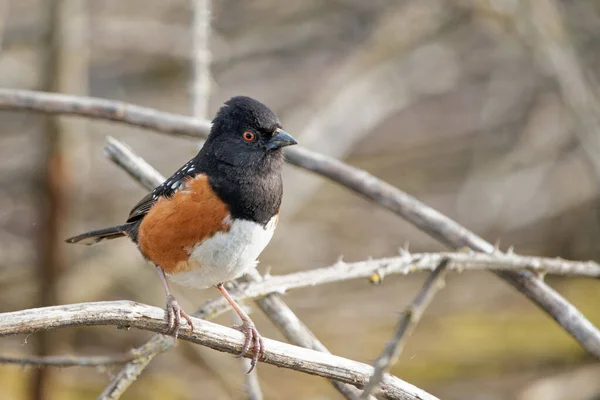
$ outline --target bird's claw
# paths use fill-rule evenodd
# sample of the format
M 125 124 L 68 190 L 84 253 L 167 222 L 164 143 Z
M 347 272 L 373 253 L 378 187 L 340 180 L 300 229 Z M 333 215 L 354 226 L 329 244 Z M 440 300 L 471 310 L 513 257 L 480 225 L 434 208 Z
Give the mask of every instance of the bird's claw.
M 181 307 L 176 300 L 172 295 L 168 295 L 166 303 L 166 314 L 165 318 L 167 323 L 167 327 L 166 334 L 173 336 L 176 340 L 181 326 L 181 318 L 185 319 L 189 325 L 191 331 L 193 331 L 193 326 L 192 321 L 190 317 Z
M 245 340 L 240 354 L 235 357 L 240 358 L 244 356 L 252 346 L 253 350 L 253 354 L 250 368 L 245 374 L 250 374 L 255 367 L 257 363 L 264 353 L 264 345 L 262 337 L 257 330 L 253 322 L 251 321 L 244 321 L 242 325 L 233 326 L 233 328 L 242 332 L 245 336 Z

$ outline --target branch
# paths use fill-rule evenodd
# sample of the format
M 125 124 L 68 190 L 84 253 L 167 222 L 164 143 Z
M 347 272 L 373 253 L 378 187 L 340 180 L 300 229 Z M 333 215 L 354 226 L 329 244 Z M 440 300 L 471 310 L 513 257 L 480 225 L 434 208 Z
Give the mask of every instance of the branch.
M 111 356 L 47 356 L 43 357 L 37 356 L 0 356 L 0 364 L 15 364 L 23 366 L 32 366 L 41 368 L 50 366 L 53 367 L 71 367 L 75 366 L 90 367 L 107 366 L 127 363 L 136 357 L 134 353 L 130 352 L 119 355 Z
M 285 152 L 287 161 L 293 164 L 324 176 L 370 199 L 402 217 L 428 234 L 449 246 L 456 249 L 468 247 L 476 251 L 487 253 L 500 253 L 493 245 L 453 220 L 430 207 L 404 192 L 358 168 L 353 167 L 342 162 L 299 147 L 295 146 Z M 86 97 L 70 96 L 20 90 L 0 89 L 0 109 L 79 115 L 91 118 L 110 120 L 175 135 L 194 137 L 206 137 L 211 123 L 191 118 L 124 103 Z M 584 315 L 558 293 L 533 274 L 525 271 L 517 272 L 497 271 L 496 274 L 534 302 L 552 317 L 589 352 L 600 359 L 600 332 Z
M 238 288 L 231 293 L 236 300 L 256 299 L 274 293 L 283 294 L 290 290 L 355 279 L 368 278 L 378 281 L 391 274 L 406 274 L 415 272 L 432 271 L 444 260 L 448 260 L 448 269 L 459 272 L 466 270 L 491 270 L 504 271 L 527 270 L 542 274 L 546 273 L 560 275 L 573 276 L 600 277 L 600 265 L 592 261 L 581 262 L 539 257 L 521 256 L 509 253 L 505 254 L 500 253 L 491 255 L 483 253 L 417 253 L 411 254 L 406 252 L 398 257 L 369 260 L 351 263 L 339 262 L 330 266 L 288 274 L 275 276 L 269 276 L 260 281 L 240 284 Z M 218 297 L 203 304 L 196 314 L 204 318 L 214 318 L 230 308 L 227 302 L 223 298 Z
M 136 127 L 154 130 L 164 133 L 193 138 L 205 138 L 210 130 L 210 122 L 180 115 L 160 111 L 127 103 L 90 97 L 59 94 L 34 91 L 6 89 L 0 89 L 0 110 L 26 111 L 53 114 L 60 114 L 73 115 L 100 120 L 106 120 L 123 123 Z
M 107 136 L 105 146 L 105 155 L 112 161 L 124 170 L 135 180 L 139 182 L 146 188 L 150 190 L 159 185 L 164 181 L 164 177 L 155 169 L 142 158 L 136 155 L 128 146 L 111 136 Z
M 129 301 L 115 301 L 75 304 L 40 308 L 0 314 L 0 336 L 28 334 L 43 330 L 80 326 L 105 325 L 140 329 L 155 332 L 163 332 L 166 328 L 163 309 Z M 265 338 L 265 352 L 262 360 L 269 364 L 331 379 L 351 384 L 357 387 L 362 387 L 373 372 L 373 368 L 365 364 L 324 353 L 291 345 Z M 178 338 L 224 352 L 238 355 L 243 347 L 244 336 L 241 332 L 206 321 L 193 318 L 194 330 L 183 329 Z M 387 375 L 378 397 L 384 399 L 435 399 L 435 397 L 395 377 Z
M 285 336 L 288 340 L 297 345 L 328 353 L 326 347 L 319 342 L 312 333 L 296 316 L 293 312 L 278 296 L 274 294 L 256 301 L 263 311 Z M 108 157 L 127 172 L 136 180 L 141 183 L 149 190 L 161 183 L 165 179 L 155 169 L 134 153 L 125 145 L 112 137 L 107 137 L 105 152 Z M 131 384 L 155 356 L 167 350 L 174 345 L 174 341 L 168 342 L 163 336 L 157 335 L 144 346 L 144 359 L 140 361 L 135 360 L 125 366 L 122 370 L 113 380 L 105 392 L 110 391 L 112 396 L 101 397 L 102 400 L 117 399 Z M 347 399 L 352 400 L 358 397 L 361 391 L 347 384 L 331 380 L 334 387 Z M 259 281 L 263 279 L 257 271 L 253 271 L 246 278 L 251 281 Z M 208 311 L 201 309 L 196 314 L 205 315 L 204 319 L 209 319 L 215 317 L 215 312 L 210 317 Z M 221 312 L 227 310 L 228 306 L 221 308 Z M 250 386 L 254 383 L 249 381 Z
M 111 381 L 98 398 L 98 400 L 114 400 L 119 398 L 137 378 L 155 356 L 167 350 L 173 346 L 176 340 L 173 337 L 161 335 L 156 335 L 143 345 L 131 351 L 135 358 L 126 364 L 116 376 Z
M 448 259 L 444 259 L 432 273 L 428 277 L 421 290 L 412 303 L 401 316 L 396 330 L 393 336 L 386 345 L 382 353 L 374 363 L 374 373 L 366 385 L 360 399 L 367 400 L 369 396 L 377 387 L 382 381 L 385 374 L 391 366 L 396 363 L 403 349 L 408 337 L 411 335 L 426 309 L 439 289 L 443 287 L 449 261 Z
M 191 0 L 191 5 L 193 12 L 192 35 L 193 39 L 192 50 L 192 73 L 193 77 L 192 88 L 192 113 L 194 117 L 203 119 L 207 117 L 210 94 L 210 74 L 211 54 L 209 46 L 211 30 L 210 28 L 211 6 L 211 0 Z

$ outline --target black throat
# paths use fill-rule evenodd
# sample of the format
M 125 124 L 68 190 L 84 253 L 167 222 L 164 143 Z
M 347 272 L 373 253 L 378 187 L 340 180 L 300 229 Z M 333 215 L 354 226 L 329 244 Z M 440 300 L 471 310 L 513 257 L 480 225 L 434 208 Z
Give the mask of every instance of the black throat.
M 232 218 L 242 219 L 255 222 L 265 226 L 279 212 L 283 191 L 283 186 L 281 173 L 283 161 L 282 151 L 275 151 L 264 154 L 262 158 L 257 158 L 251 167 L 241 167 L 233 165 L 218 159 L 211 150 L 209 142 L 204 147 L 198 157 L 200 169 L 207 174 L 211 186 L 220 199 L 228 205 Z

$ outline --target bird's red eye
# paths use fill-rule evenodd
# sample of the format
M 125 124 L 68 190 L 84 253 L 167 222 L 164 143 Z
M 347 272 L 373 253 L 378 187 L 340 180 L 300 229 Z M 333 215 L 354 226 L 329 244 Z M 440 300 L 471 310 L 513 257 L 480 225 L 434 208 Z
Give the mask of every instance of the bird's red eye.
M 255 138 L 255 134 L 251 132 L 247 131 L 245 133 L 244 131 L 243 137 L 246 141 L 250 142 L 254 140 Z

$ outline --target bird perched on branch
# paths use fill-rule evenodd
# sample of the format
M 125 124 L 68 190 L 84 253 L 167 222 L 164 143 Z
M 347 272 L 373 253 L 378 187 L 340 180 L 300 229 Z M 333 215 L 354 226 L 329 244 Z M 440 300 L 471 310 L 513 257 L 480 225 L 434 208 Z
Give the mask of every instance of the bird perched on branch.
M 125 224 L 89 232 L 67 239 L 68 243 L 94 244 L 106 239 L 129 237 L 138 247 L 144 257 L 156 267 L 167 295 L 166 308 L 167 333 L 177 337 L 183 317 L 193 331 L 192 320 L 179 305 L 169 290 L 167 278 L 182 284 L 199 288 L 216 287 L 242 319 L 242 325 L 238 327 L 245 335 L 245 342 L 240 356 L 244 355 L 252 345 L 254 352 L 250 372 L 264 352 L 262 339 L 253 322 L 226 290 L 222 283 L 239 277 L 257 265 L 257 258 L 269 242 L 277 225 L 282 197 L 282 185 L 283 147 L 296 144 L 296 140 L 282 129 L 279 120 L 267 106 L 249 97 L 240 96 L 229 99 L 218 112 L 212 122 L 211 132 L 199 153 L 159 186 L 153 190 L 134 206 Z

